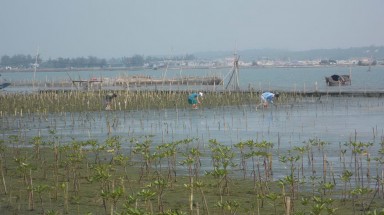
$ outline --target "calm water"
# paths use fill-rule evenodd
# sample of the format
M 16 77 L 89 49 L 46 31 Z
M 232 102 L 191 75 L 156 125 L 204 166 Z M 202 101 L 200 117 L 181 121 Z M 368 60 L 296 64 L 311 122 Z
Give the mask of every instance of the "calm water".
M 262 141 L 266 140 L 274 144 L 274 163 L 275 178 L 286 174 L 289 168 L 278 161 L 278 154 L 286 153 L 295 146 L 301 147 L 311 139 L 319 139 L 330 144 L 325 147 L 328 161 L 334 164 L 334 170 L 336 174 L 341 174 L 342 167 L 338 160 L 340 155 L 340 146 L 353 141 L 368 143 L 374 143 L 369 152 L 372 158 L 378 156 L 380 145 L 384 140 L 384 125 L 383 121 L 384 109 L 384 98 L 369 98 L 331 97 L 325 96 L 320 99 L 305 99 L 295 102 L 283 104 L 266 110 L 258 109 L 251 105 L 236 107 L 201 108 L 197 110 L 187 109 L 175 109 L 132 111 L 115 111 L 80 113 L 69 113 L 44 117 L 31 116 L 15 117 L 11 116 L 1 118 L 1 134 L 4 140 L 11 135 L 19 135 L 27 139 L 39 135 L 45 137 L 50 137 L 49 131 L 54 130 L 61 141 L 83 140 L 96 139 L 103 143 L 109 135 L 116 135 L 122 137 L 122 148 L 130 148 L 129 139 L 133 137 L 137 138 L 145 135 L 153 135 L 152 139 L 154 146 L 188 138 L 198 138 L 198 144 L 203 148 L 207 147 L 209 140 L 214 139 L 225 145 L 229 146 L 246 140 Z M 316 168 L 321 169 L 322 160 L 320 151 L 315 153 Z M 203 162 L 203 169 L 211 166 L 207 157 Z M 113 126 L 108 130 L 108 124 Z
M 240 73 L 239 77 L 240 87 L 244 90 L 251 88 L 262 91 L 271 90 L 300 91 L 384 91 L 384 66 L 373 66 L 369 72 L 367 67 L 356 66 L 350 67 L 346 67 L 336 66 L 338 67 L 300 68 L 240 68 Z M 3 73 L 3 77 L 12 82 L 15 81 L 36 80 L 42 82 L 54 82 L 73 79 L 77 80 L 81 79 L 86 80 L 94 77 L 98 78 L 100 77 L 113 79 L 121 76 L 142 75 L 148 75 L 155 79 L 179 77 L 182 76 L 217 76 L 223 78 L 225 82 L 224 86 L 216 86 L 215 89 L 223 89 L 229 79 L 232 68 L 221 69 L 179 69 L 157 70 L 121 71 L 79 71 L 59 72 L 37 72 L 34 77 L 34 72 L 13 73 L 11 72 Z M 350 70 L 352 77 L 352 86 L 330 87 L 326 85 L 324 77 L 336 74 L 350 74 Z M 5 91 L 29 91 L 32 89 L 9 87 Z M 198 86 L 198 90 L 212 90 L 214 86 Z M 184 86 L 165 86 L 164 89 L 178 89 Z M 37 89 L 46 89 L 42 83 Z M 195 89 L 196 87 L 188 85 L 187 89 Z
M 303 146 L 303 142 L 316 138 L 328 142 L 327 151 L 328 161 L 335 164 L 335 172 L 340 173 L 341 167 L 337 166 L 340 153 L 340 145 L 352 141 L 370 142 L 374 144 L 370 152 L 372 157 L 377 156 L 377 152 L 384 139 L 384 98 L 344 97 L 323 96 L 319 99 L 305 98 L 299 101 L 279 105 L 278 108 L 271 108 L 267 110 L 256 110 L 255 106 L 249 105 L 234 107 L 202 108 L 198 110 L 182 109 L 149 110 L 139 111 L 114 111 L 83 113 L 67 113 L 59 116 L 51 115 L 41 118 L 34 116 L 15 117 L 11 116 L 1 118 L 1 135 L 4 140 L 11 135 L 19 135 L 23 137 L 33 137 L 38 135 L 49 137 L 49 130 L 55 130 L 60 139 L 71 141 L 73 137 L 77 140 L 97 139 L 102 142 L 110 135 L 119 135 L 125 140 L 122 147 L 129 148 L 129 138 L 152 134 L 154 145 L 190 138 L 198 138 L 199 144 L 203 147 L 207 145 L 210 139 L 215 139 L 225 145 L 232 145 L 242 141 L 250 140 L 261 141 L 265 140 L 274 143 L 274 153 L 285 153 L 294 146 Z M 377 66 L 367 73 L 367 67 L 352 67 L 352 85 L 341 87 L 326 87 L 324 77 L 334 74 L 349 74 L 349 67 L 299 68 L 245 68 L 240 70 L 240 83 L 242 88 L 246 89 L 250 86 L 256 89 L 265 90 L 283 90 L 314 91 L 316 87 L 320 91 L 384 91 L 384 67 Z M 122 75 L 149 75 L 155 78 L 168 77 L 176 77 L 181 75 L 198 76 L 205 76 L 216 75 L 225 77 L 232 69 L 220 69 L 202 70 L 170 70 L 166 71 L 156 70 L 120 72 L 116 71 L 94 72 L 87 71 L 81 72 L 70 72 L 70 76 L 85 79 L 92 77 L 108 77 L 112 78 Z M 64 72 L 38 72 L 35 77 L 40 80 L 55 81 L 68 79 L 68 74 Z M 33 73 L 4 73 L 3 77 L 9 80 L 16 80 L 33 78 Z M 288 170 L 274 157 L 274 170 L 282 175 Z M 320 153 L 316 153 L 319 169 L 322 164 Z M 209 90 L 213 86 L 203 86 L 199 88 Z M 5 91 L 21 90 L 10 87 Z M 112 126 L 109 135 L 108 122 Z M 209 161 L 203 167 L 210 167 Z
M 134 136 L 153 135 L 157 143 L 169 142 L 186 138 L 199 137 L 204 143 L 211 139 L 216 139 L 228 145 L 251 139 L 260 141 L 265 140 L 280 144 L 282 148 L 293 145 L 298 145 L 312 138 L 318 138 L 331 143 L 343 143 L 353 140 L 380 143 L 384 135 L 384 125 L 383 121 L 384 109 L 384 98 L 329 97 L 325 96 L 320 99 L 306 99 L 288 104 L 284 104 L 265 110 L 260 109 L 256 110 L 255 106 L 248 105 L 237 107 L 200 108 L 199 110 L 181 109 L 150 110 L 136 111 L 115 111 L 80 113 L 69 113 L 57 115 L 53 114 L 43 119 L 28 116 L 16 117 L 10 116 L 2 119 L 1 125 L 3 137 L 13 134 L 20 133 L 20 127 L 24 136 L 42 135 L 46 137 L 51 129 L 56 130 L 59 135 L 69 140 L 73 137 L 77 139 L 95 139 L 104 140 L 108 135 L 107 121 L 112 126 L 111 135 Z

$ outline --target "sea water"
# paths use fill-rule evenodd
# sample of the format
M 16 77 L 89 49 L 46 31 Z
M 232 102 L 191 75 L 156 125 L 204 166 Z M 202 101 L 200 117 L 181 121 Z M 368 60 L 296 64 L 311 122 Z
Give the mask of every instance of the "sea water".
M 340 174 L 342 169 L 339 165 L 340 146 L 354 141 L 373 144 L 369 152 L 371 157 L 379 156 L 378 151 L 384 141 L 384 98 L 367 97 L 342 97 L 322 96 L 318 98 L 302 98 L 301 100 L 282 104 L 278 104 L 277 108 L 272 106 L 267 109 L 257 109 L 255 105 L 234 106 L 207 108 L 202 107 L 197 110 L 188 109 L 175 109 L 128 111 L 114 111 L 79 113 L 65 113 L 59 116 L 51 113 L 41 121 L 34 117 L 26 117 L 22 119 L 12 116 L 1 118 L 1 136 L 5 140 L 11 135 L 20 135 L 28 139 L 36 136 L 49 137 L 54 130 L 58 138 L 63 141 L 96 139 L 100 142 L 111 136 L 119 136 L 123 138 L 123 148 L 129 149 L 129 139 L 133 137 L 151 136 L 154 146 L 188 138 L 197 138 L 200 147 L 206 148 L 210 140 L 214 139 L 226 146 L 231 146 L 242 141 L 252 140 L 257 141 L 267 141 L 274 144 L 274 153 L 284 154 L 296 146 L 300 147 L 312 139 L 320 140 L 326 142 L 325 151 L 328 161 L 335 164 L 334 171 Z M 239 75 L 241 88 L 246 89 L 250 87 L 260 91 L 271 90 L 304 91 L 371 91 L 384 91 L 384 67 L 380 66 L 372 67 L 371 71 L 367 71 L 367 67 L 356 67 L 351 68 L 352 86 L 334 87 L 326 86 L 324 77 L 334 74 L 349 74 L 350 67 L 290 68 L 242 68 Z M 154 77 L 176 77 L 181 75 L 200 76 L 219 75 L 224 77 L 232 71 L 228 69 L 217 69 L 207 70 L 201 69 L 185 70 L 176 70 L 162 71 L 147 70 L 133 71 L 97 71 L 69 72 L 71 76 L 79 75 L 85 78 L 102 76 L 111 78 L 120 75 L 129 75 L 142 74 Z M 58 80 L 68 78 L 68 74 L 64 72 L 38 72 L 35 77 L 44 80 Z M 289 168 L 285 166 L 274 157 L 274 169 L 277 177 L 284 175 Z M 11 80 L 32 77 L 32 73 L 9 73 L 2 75 Z M 211 162 L 207 158 L 202 168 L 209 168 Z M 316 151 L 317 162 L 321 161 L 321 153 Z
M 368 152 L 371 158 L 379 156 L 378 152 L 384 140 L 384 125 L 383 121 L 384 109 L 384 98 L 340 97 L 323 96 L 319 98 L 302 98 L 301 100 L 278 104 L 277 107 L 272 106 L 267 109 L 256 109 L 255 105 L 231 106 L 208 108 L 202 107 L 196 110 L 190 108 L 134 111 L 111 111 L 76 113 L 49 114 L 40 120 L 38 116 L 34 117 L 28 116 L 21 117 L 11 116 L 1 118 L 1 136 L 5 140 L 12 135 L 20 135 L 27 140 L 38 135 L 48 139 L 55 131 L 55 136 L 63 143 L 68 143 L 74 140 L 87 140 L 94 139 L 101 143 L 111 136 L 121 136 L 122 149 L 127 149 L 131 147 L 129 139 L 150 136 L 153 142 L 153 147 L 189 138 L 196 138 L 199 149 L 207 149 L 210 140 L 216 140 L 223 145 L 232 147 L 237 143 L 250 140 L 257 142 L 267 141 L 273 144 L 275 178 L 286 173 L 288 167 L 279 162 L 277 154 L 286 154 L 295 147 L 302 147 L 312 139 L 323 141 L 327 143 L 324 147 L 328 161 L 335 164 L 334 171 L 341 174 L 342 169 L 338 160 L 341 152 L 339 147 L 352 142 L 373 143 L 372 148 Z M 315 151 L 316 165 L 322 165 L 321 151 Z M 202 169 L 210 167 L 209 156 L 204 155 Z
M 310 67 L 240 67 L 239 72 L 239 85 L 242 90 L 247 90 L 251 89 L 259 91 L 295 91 L 299 92 L 326 91 L 384 91 L 384 66 L 378 65 L 370 68 L 363 66 L 332 66 Z M 143 75 L 152 77 L 154 79 L 167 79 L 192 76 L 195 77 L 201 77 L 216 76 L 224 79 L 224 83 L 220 86 L 162 86 L 157 86 L 157 89 L 175 90 L 179 89 L 218 90 L 223 90 L 229 81 L 233 68 L 187 69 L 161 69 L 157 70 L 145 69 L 141 70 L 115 71 L 104 70 L 96 71 L 68 71 L 66 70 L 54 72 L 9 72 L 3 73 L 3 78 L 5 78 L 10 82 L 29 81 L 34 80 L 49 83 L 62 81 L 81 80 L 89 80 L 92 78 L 103 78 L 113 79 L 124 76 Z M 352 83 L 350 86 L 334 87 L 326 86 L 325 77 L 335 74 L 341 75 L 346 74 L 351 75 Z M 21 86 L 11 86 L 3 90 L 12 92 L 16 91 L 31 91 L 31 89 Z M 40 84 L 35 90 L 43 90 L 47 88 Z M 121 87 L 116 89 L 124 89 Z

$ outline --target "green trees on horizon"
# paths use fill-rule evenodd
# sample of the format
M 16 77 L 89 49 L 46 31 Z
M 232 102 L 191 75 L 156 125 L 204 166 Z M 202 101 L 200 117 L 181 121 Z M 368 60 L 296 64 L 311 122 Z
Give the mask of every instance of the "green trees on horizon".
M 159 62 L 163 62 L 166 60 L 192 60 L 196 58 L 192 55 L 178 56 L 167 59 L 159 57 L 144 56 L 140 55 L 136 55 L 129 57 L 113 58 L 109 59 L 99 58 L 92 56 L 84 57 L 68 58 L 60 57 L 56 59 L 52 59 L 44 60 L 40 55 L 36 56 L 19 54 L 11 56 L 5 55 L 1 57 L 0 62 L 0 67 L 25 68 L 33 68 L 37 62 L 39 68 L 93 68 L 98 67 L 102 68 L 111 66 L 112 67 L 140 67 L 146 64 L 150 65 L 159 64 Z

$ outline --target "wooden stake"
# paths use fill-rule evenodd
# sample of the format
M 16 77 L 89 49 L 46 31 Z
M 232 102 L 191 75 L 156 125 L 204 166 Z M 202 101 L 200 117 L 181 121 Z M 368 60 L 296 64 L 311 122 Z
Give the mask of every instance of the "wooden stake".
M 291 207 L 291 200 L 289 196 L 285 196 L 285 215 L 290 215 Z

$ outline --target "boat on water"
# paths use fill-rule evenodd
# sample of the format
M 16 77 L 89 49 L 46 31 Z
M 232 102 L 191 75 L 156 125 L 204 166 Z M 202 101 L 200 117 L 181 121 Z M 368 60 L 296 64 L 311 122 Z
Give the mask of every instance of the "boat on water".
M 351 76 L 349 75 L 340 75 L 334 74 L 334 75 L 326 77 L 325 76 L 326 84 L 329 86 L 340 86 L 351 85 Z
M 10 85 L 12 84 L 8 82 L 4 82 L 6 83 L 0 83 L 0 89 L 3 89 L 9 86 Z
M 0 89 L 3 89 L 11 85 L 11 83 L 10 82 L 6 82 L 8 81 L 2 78 L 0 80 Z

